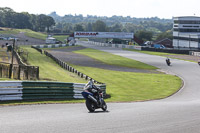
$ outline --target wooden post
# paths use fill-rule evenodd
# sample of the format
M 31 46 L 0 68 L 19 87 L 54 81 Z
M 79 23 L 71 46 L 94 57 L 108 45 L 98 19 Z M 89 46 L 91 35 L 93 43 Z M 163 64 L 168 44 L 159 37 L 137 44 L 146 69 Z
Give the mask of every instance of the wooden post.
M 13 43 L 12 52 L 12 57 L 10 66 L 9 71 L 9 78 L 13 77 L 12 76 L 12 72 L 13 64 L 14 53 L 15 43 L 15 39 L 13 39 Z

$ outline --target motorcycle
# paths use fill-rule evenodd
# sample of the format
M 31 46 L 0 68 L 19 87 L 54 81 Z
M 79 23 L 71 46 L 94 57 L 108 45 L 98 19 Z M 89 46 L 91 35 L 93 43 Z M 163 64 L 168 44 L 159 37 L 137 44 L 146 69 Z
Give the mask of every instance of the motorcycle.
M 168 57 L 166 60 L 167 65 L 170 66 L 171 64 L 170 59 Z
M 106 103 L 103 98 L 103 92 L 98 88 L 94 85 L 92 85 L 92 88 L 88 89 L 91 91 L 84 91 L 83 90 L 82 95 L 86 100 L 86 106 L 89 111 L 90 112 L 94 112 L 96 108 L 97 109 L 100 108 L 104 111 L 108 110 L 107 109 L 107 107 Z

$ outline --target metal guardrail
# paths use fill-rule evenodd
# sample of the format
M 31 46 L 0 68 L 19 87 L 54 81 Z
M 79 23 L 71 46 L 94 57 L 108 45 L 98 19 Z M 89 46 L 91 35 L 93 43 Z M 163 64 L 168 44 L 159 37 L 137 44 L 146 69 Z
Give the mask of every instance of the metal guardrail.
M 37 81 L 0 81 L 0 101 L 15 100 L 39 100 L 58 99 L 83 99 L 81 93 L 85 84 L 81 83 L 75 83 L 59 82 L 55 82 Z M 105 84 L 103 85 L 95 85 L 98 87 L 103 91 L 105 97 L 106 93 L 106 86 Z
M 190 50 L 189 55 L 196 56 L 200 56 L 200 52 L 191 51 Z
M 54 44 L 50 45 L 32 45 L 32 47 L 39 48 L 52 48 L 65 47 L 70 45 L 68 44 Z
M 21 81 L 1 81 L 0 84 L 0 101 L 11 100 L 22 100 L 22 88 L 23 90 L 22 86 Z

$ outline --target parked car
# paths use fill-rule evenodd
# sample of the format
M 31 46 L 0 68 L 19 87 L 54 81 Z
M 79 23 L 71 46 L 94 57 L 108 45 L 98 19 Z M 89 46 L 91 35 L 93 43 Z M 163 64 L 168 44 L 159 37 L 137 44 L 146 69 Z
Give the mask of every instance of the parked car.
M 151 47 L 160 49 L 165 48 L 165 46 L 160 44 L 152 44 Z

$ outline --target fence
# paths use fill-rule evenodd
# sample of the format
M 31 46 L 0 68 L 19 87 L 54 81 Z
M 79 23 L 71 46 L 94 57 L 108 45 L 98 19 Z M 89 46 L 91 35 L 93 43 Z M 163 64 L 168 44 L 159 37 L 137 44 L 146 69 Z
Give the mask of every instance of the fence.
M 24 63 L 18 53 L 14 50 L 13 53 L 18 63 L 19 64 L 15 64 L 12 66 L 13 78 L 15 79 L 30 80 L 34 80 L 39 79 L 39 67 L 37 66 L 31 66 Z
M 190 50 L 186 50 L 176 49 L 160 49 L 154 48 L 142 47 L 142 50 L 150 51 L 163 52 L 169 53 L 182 54 L 187 54 L 188 55 Z
M 46 82 L 42 81 L 38 82 L 30 81 L 9 81 L 5 82 L 0 82 L 0 101 L 11 100 L 37 100 L 60 99 L 83 99 L 81 93 L 85 84 L 80 83 L 76 83 L 56 82 Z M 98 87 L 103 91 L 105 97 L 106 95 L 106 86 L 105 84 L 103 85 L 95 85 Z
M 10 64 L 6 63 L 1 63 L 0 66 L 0 78 L 9 78 L 10 66 Z
M 118 44 L 112 44 L 106 43 L 96 42 L 90 41 L 87 43 L 93 44 L 98 46 L 107 47 L 119 48 L 123 48 L 132 49 L 141 50 L 142 47 L 140 46 L 132 45 Z
M 189 55 L 188 54 L 192 55 L 193 54 L 189 52 L 192 50 L 194 50 L 193 53 L 194 56 L 200 56 L 199 52 L 198 54 L 199 50 L 200 49 L 188 48 L 190 49 L 186 48 L 173 48 L 175 49 L 169 48 L 164 49 L 154 48 L 144 47 L 133 45 L 117 44 L 112 44 L 97 42 L 89 41 L 88 43 L 99 46 L 107 47 L 120 48 L 134 49 L 139 50 L 153 51 L 158 52 L 174 53 L 179 54 L 185 54 Z
M 12 65 L 8 63 L 1 63 L 0 66 L 0 78 L 10 78 L 9 75 L 11 75 L 11 78 L 15 79 L 26 80 L 34 80 L 39 79 L 39 67 L 35 66 L 27 66 L 15 64 Z M 10 69 L 12 69 L 12 74 L 9 73 L 11 73 Z

